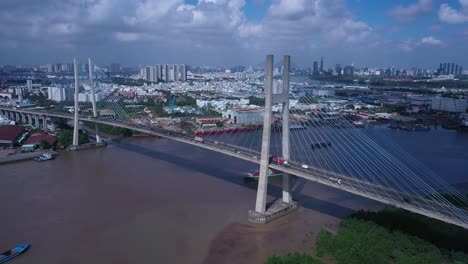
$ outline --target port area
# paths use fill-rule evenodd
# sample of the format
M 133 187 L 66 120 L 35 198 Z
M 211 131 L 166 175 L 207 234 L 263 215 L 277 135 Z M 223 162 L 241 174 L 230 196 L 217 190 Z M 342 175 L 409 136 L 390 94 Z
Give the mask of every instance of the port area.
M 100 143 L 94 142 L 91 142 L 87 143 L 76 146 L 71 145 L 66 148 L 67 151 L 77 151 L 86 149 L 99 148 L 107 146 L 107 143 L 104 142 Z
M 24 161 L 33 160 L 38 157 L 45 153 L 49 153 L 55 156 L 59 153 L 52 151 L 44 151 L 46 152 L 40 151 L 34 151 L 36 152 L 17 153 L 13 155 L 9 156 L 0 156 L 0 165 L 5 165 L 18 162 Z
M 260 213 L 253 210 L 249 210 L 248 214 L 248 218 L 249 222 L 257 224 L 264 224 L 268 223 L 285 215 L 293 212 L 299 208 L 299 205 L 297 201 L 293 201 L 290 203 L 286 203 L 281 200 L 283 199 L 276 199 L 267 209 L 264 213 Z

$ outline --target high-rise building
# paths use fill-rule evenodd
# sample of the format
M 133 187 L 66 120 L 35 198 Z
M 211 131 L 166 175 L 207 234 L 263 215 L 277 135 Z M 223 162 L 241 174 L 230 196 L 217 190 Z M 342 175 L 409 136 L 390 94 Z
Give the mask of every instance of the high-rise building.
M 323 72 L 323 56 L 321 57 L 320 66 L 320 72 Z
M 74 90 L 75 89 L 62 87 L 61 86 L 55 87 L 57 86 L 52 86 L 48 88 L 48 99 L 54 101 L 60 102 L 65 101 L 71 101 L 73 100 Z
M 187 80 L 187 68 L 185 64 L 181 64 L 183 65 L 180 65 L 180 75 L 181 73 L 180 80 L 182 82 L 186 82 Z
M 176 82 L 180 81 L 180 65 L 174 65 L 174 82 Z
M 340 64 L 336 64 L 335 67 L 335 71 L 338 76 L 341 76 L 342 71 L 341 66 Z
M 113 73 L 117 73 L 121 72 L 121 68 L 120 64 L 116 63 L 112 63 L 110 66 L 110 72 Z
M 455 64 L 453 63 L 451 63 L 451 70 L 450 74 L 455 74 Z
M 459 66 L 459 70 L 458 74 L 461 75 L 463 74 L 463 70 L 462 66 Z
M 319 62 L 315 61 L 313 63 L 313 75 L 319 75 L 318 63 Z
M 455 67 L 454 74 L 457 75 L 459 74 L 459 65 L 455 65 Z
M 26 83 L 26 87 L 30 92 L 32 89 L 32 80 L 30 79 L 28 79 Z
M 346 76 L 354 76 L 354 66 L 350 65 L 352 66 L 349 65 L 347 66 L 345 66 L 343 70 L 343 75 Z

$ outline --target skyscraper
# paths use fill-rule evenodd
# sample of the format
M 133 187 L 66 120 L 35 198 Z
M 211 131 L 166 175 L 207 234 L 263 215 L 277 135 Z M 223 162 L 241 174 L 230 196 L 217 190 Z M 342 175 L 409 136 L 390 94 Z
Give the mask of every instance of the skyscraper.
M 451 70 L 450 74 L 455 74 L 455 64 L 453 63 L 451 63 Z
M 318 63 L 319 62 L 315 61 L 313 63 L 313 75 L 319 75 Z
M 121 67 L 120 64 L 116 63 L 112 63 L 110 66 L 110 72 L 113 73 L 119 73 L 121 71 Z
M 320 66 L 320 72 L 323 72 L 323 56 L 321 57 Z
M 30 92 L 32 89 L 32 80 L 31 79 L 27 79 L 26 87 Z
M 336 64 L 335 67 L 335 71 L 338 76 L 341 76 L 341 70 L 342 72 L 341 65 L 340 64 Z
M 187 81 L 187 68 L 185 64 L 181 64 L 183 65 L 180 65 L 180 71 L 181 75 L 180 77 L 180 81 L 185 82 Z

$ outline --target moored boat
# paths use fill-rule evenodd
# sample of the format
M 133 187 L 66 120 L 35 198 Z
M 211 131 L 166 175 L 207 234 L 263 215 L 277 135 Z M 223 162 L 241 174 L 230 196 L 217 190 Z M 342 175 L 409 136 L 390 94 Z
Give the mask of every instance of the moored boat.
M 43 161 L 51 160 L 55 158 L 56 157 L 52 154 L 48 153 L 43 153 L 45 154 L 42 154 L 38 157 L 33 160 L 40 162 Z
M 3 263 L 19 255 L 28 249 L 30 245 L 29 243 L 25 243 L 27 244 L 22 244 L 15 247 L 4 252 L 0 254 L 0 263 Z

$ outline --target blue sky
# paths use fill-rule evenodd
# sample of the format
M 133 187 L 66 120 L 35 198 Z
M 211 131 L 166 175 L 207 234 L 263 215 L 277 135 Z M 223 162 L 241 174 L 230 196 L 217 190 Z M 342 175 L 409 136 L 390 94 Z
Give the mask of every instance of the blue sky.
M 50 63 L 68 61 L 75 55 L 83 57 L 91 56 L 103 64 L 114 62 L 130 65 L 140 65 L 164 63 L 183 63 L 199 65 L 256 65 L 263 60 L 266 54 L 290 54 L 296 65 L 309 66 L 324 55 L 326 67 L 332 67 L 337 63 L 344 65 L 353 63 L 358 66 L 382 67 L 387 66 L 436 68 L 439 62 L 455 62 L 468 68 L 468 0 L 282 0 L 63 0 L 1 0 L 0 5 L 0 64 Z

